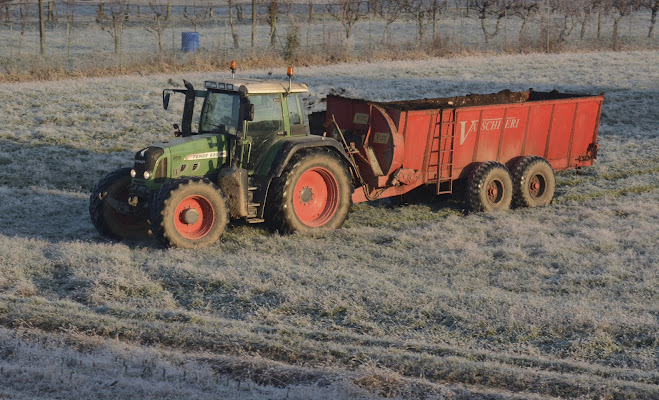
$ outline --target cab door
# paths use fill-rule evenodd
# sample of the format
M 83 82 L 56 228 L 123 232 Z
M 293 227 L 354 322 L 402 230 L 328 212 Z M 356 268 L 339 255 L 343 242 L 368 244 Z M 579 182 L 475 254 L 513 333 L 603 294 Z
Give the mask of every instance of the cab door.
M 250 145 L 246 147 L 244 157 L 245 162 L 244 166 L 248 171 L 253 171 L 266 154 L 269 147 L 286 135 L 286 128 L 284 122 L 283 113 L 282 98 L 281 94 L 268 94 L 266 95 L 249 95 L 249 101 L 254 107 L 254 116 L 253 120 L 247 123 L 246 137 Z

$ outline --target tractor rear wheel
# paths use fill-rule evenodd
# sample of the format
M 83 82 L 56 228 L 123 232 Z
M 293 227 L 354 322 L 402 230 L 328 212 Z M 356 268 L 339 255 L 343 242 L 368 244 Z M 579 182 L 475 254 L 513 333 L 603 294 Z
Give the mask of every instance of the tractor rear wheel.
M 511 176 L 507 168 L 501 163 L 494 161 L 490 161 L 479 164 L 471 173 L 467 183 L 468 187 L 467 200 L 469 209 L 476 212 L 483 211 L 495 211 L 509 209 L 511 204 L 513 188 Z
M 219 188 L 209 180 L 204 178 L 180 178 L 163 185 L 154 199 L 151 208 L 151 225 L 154 236 L 165 245 L 186 248 L 197 248 L 207 246 L 216 242 L 223 234 L 229 221 L 228 210 L 225 200 Z
M 349 172 L 343 162 L 330 150 L 321 148 L 297 153 L 291 158 L 281 177 L 274 179 L 269 191 L 266 214 L 269 225 L 274 229 L 282 232 L 309 231 L 320 229 L 336 229 L 341 227 L 347 216 L 352 203 L 352 185 Z
M 117 209 L 118 205 L 127 203 L 131 181 L 130 172 L 131 168 L 120 168 L 105 175 L 95 186 L 90 197 L 89 211 L 93 225 L 101 235 L 116 239 L 125 240 L 138 240 L 148 237 L 149 224 L 146 218 L 135 215 L 123 213 Z
M 514 189 L 513 200 L 514 205 L 518 207 L 533 207 L 546 206 L 550 204 L 553 198 L 555 190 L 555 179 L 554 172 L 548 161 L 541 157 L 537 156 L 531 156 L 523 158 L 516 162 L 512 168 L 512 173 Z

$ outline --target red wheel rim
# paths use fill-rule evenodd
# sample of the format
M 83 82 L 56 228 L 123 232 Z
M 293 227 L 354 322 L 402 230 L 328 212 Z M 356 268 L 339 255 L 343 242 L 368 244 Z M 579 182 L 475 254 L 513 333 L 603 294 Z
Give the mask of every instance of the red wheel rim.
M 336 178 L 332 172 L 325 168 L 319 167 L 315 167 L 304 172 L 300 177 L 295 185 L 293 199 L 293 205 L 295 213 L 302 223 L 310 227 L 320 227 L 328 223 L 337 212 L 339 203 L 339 187 Z
M 192 195 L 185 198 L 177 205 L 174 215 L 174 220 L 176 229 L 180 235 L 187 239 L 200 239 L 208 234 L 214 224 L 214 210 L 210 201 L 204 197 L 199 195 Z
M 539 174 L 535 174 L 537 175 L 532 176 L 529 182 L 529 193 L 531 197 L 536 198 L 540 197 L 544 194 L 546 186 L 546 182 L 544 176 Z
M 498 180 L 493 180 L 487 185 L 486 192 L 487 198 L 490 204 L 496 205 L 501 202 L 504 192 L 504 187 L 502 182 Z

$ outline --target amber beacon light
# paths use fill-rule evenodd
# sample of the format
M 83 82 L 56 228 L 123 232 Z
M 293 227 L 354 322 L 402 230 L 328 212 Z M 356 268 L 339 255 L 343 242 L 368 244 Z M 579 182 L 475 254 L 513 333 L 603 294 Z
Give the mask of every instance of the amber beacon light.
M 230 69 L 232 74 L 232 78 L 235 78 L 235 72 L 237 68 L 237 64 L 235 60 L 232 60 L 230 63 Z

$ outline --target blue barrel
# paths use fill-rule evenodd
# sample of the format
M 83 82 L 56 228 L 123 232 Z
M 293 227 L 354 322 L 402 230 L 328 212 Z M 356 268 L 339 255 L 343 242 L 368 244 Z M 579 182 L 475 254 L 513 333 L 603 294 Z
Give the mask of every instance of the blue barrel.
M 189 52 L 196 53 L 199 49 L 199 32 L 182 32 L 182 52 Z

